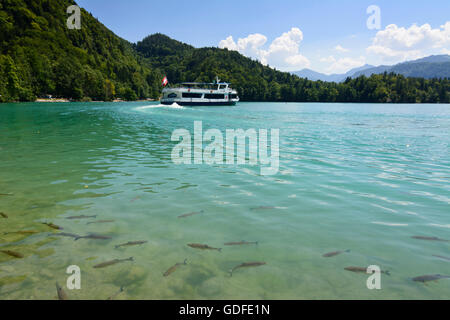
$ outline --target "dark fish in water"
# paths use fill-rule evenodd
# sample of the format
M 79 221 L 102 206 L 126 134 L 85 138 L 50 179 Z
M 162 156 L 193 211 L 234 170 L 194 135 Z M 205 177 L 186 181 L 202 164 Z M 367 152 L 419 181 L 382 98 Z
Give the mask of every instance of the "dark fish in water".
M 61 233 L 57 233 L 53 234 L 51 233 L 47 235 L 50 236 L 55 236 L 70 237 L 75 238 L 80 237 L 79 235 L 71 233 L 67 233 L 63 232 Z
M 12 196 L 13 194 L 12 193 L 8 193 L 6 194 L 0 193 L 0 196 Z
M 256 267 L 261 266 L 266 264 L 266 262 L 246 262 L 232 268 L 229 272 L 231 277 L 233 273 L 236 269 L 250 267 Z
M 57 281 L 56 284 L 56 288 L 59 301 L 60 300 L 69 300 L 68 296 L 67 295 L 60 285 L 59 285 Z
M 24 258 L 23 254 L 21 254 L 21 253 L 9 250 L 0 250 L 0 252 L 1 252 L 16 258 Z
M 4 214 L 6 213 L 0 212 L 0 216 L 4 218 L 8 218 L 8 215 Z
M 441 279 L 450 278 L 450 276 L 446 275 L 435 274 L 433 275 L 425 275 L 416 277 L 411 280 L 418 282 L 422 282 L 425 283 L 425 282 L 437 280 Z
M 251 210 L 267 210 L 276 209 L 276 207 L 272 206 L 258 206 L 260 207 L 255 207 L 249 209 Z
M 116 221 L 114 220 L 97 220 L 99 221 L 88 222 L 87 225 L 91 224 L 100 223 L 110 223 Z
M 249 245 L 253 244 L 258 245 L 258 241 L 248 242 L 250 241 L 241 240 L 243 241 L 235 242 L 228 242 L 223 244 L 227 246 L 244 245 Z
M 360 272 L 367 273 L 367 268 L 365 267 L 359 267 L 352 266 L 344 268 L 345 270 L 355 272 Z M 383 273 L 387 275 L 390 275 L 390 272 L 386 270 L 386 271 L 381 270 L 381 273 Z
M 81 219 L 92 218 L 96 218 L 97 216 L 98 215 L 93 215 L 89 216 L 85 215 L 81 215 L 77 216 L 72 216 L 65 218 L 68 219 Z
M 121 247 L 126 246 L 141 245 L 146 243 L 149 241 L 144 240 L 142 241 L 131 241 L 123 244 L 117 245 L 115 247 L 116 249 Z
M 4 235 L 11 234 L 34 234 L 39 233 L 39 231 L 29 230 L 23 230 L 19 231 L 15 231 L 9 232 L 5 232 Z
M 178 218 L 184 218 L 198 214 L 200 214 L 204 212 L 203 210 L 200 211 L 187 213 L 182 215 L 178 216 Z
M 350 252 L 350 249 L 343 251 L 336 251 L 323 254 L 323 257 L 332 257 L 343 253 L 347 253 Z
M 450 261 L 450 257 L 448 257 L 437 255 L 432 255 L 435 257 L 449 261 Z
M 116 259 L 102 263 L 96 265 L 92 268 L 102 268 L 106 267 L 119 263 L 129 261 L 134 261 L 133 257 L 129 257 L 131 258 L 123 259 Z
M 93 234 L 89 234 L 91 235 L 83 236 L 77 236 L 75 239 L 75 241 L 81 239 L 87 239 L 102 240 L 106 240 L 113 239 L 109 236 Z
M 108 300 L 112 300 L 117 296 L 124 291 L 124 287 L 120 287 L 119 291 L 114 294 L 111 296 L 106 299 Z
M 62 230 L 63 228 L 52 223 L 42 223 L 44 224 L 51 228 L 58 230 Z
M 168 269 L 168 270 L 162 275 L 166 277 L 168 276 L 175 271 L 178 267 L 179 266 L 188 264 L 187 263 L 187 259 L 185 259 L 183 263 L 177 263 Z
M 193 243 L 189 244 L 186 244 L 190 247 L 203 250 L 216 250 L 220 252 L 221 252 L 222 248 L 214 248 L 209 246 L 205 244 L 200 244 Z
M 132 202 L 133 202 L 140 199 L 140 196 L 138 196 L 136 197 L 129 201 Z
M 413 239 L 425 240 L 432 241 L 442 241 L 446 242 L 450 241 L 450 240 L 441 239 L 437 237 L 418 236 L 412 236 Z

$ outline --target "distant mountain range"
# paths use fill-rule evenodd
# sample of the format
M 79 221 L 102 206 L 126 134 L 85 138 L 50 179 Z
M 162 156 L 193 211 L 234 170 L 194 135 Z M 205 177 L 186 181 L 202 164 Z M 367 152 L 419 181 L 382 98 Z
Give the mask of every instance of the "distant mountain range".
M 450 55 L 433 55 L 431 56 L 415 60 L 401 63 L 391 66 L 385 65 L 377 66 L 377 67 L 367 64 L 361 67 L 353 69 L 344 74 L 334 74 L 328 75 L 308 69 L 304 69 L 300 71 L 292 72 L 292 74 L 315 81 L 320 80 L 330 82 L 342 82 L 348 77 L 355 78 L 359 76 L 364 75 L 368 77 L 373 74 L 381 74 L 385 72 L 390 73 L 394 73 L 403 75 L 407 77 L 418 77 L 430 79 L 433 78 L 450 78 Z
M 348 77 L 350 77 L 356 73 L 367 69 L 374 68 L 374 66 L 366 64 L 366 65 L 356 68 L 352 69 L 346 73 L 344 74 L 331 74 L 329 75 L 317 72 L 310 69 L 302 69 L 301 71 L 291 72 L 293 74 L 303 78 L 308 78 L 309 80 L 316 81 L 318 80 L 330 82 L 339 82 L 343 81 Z

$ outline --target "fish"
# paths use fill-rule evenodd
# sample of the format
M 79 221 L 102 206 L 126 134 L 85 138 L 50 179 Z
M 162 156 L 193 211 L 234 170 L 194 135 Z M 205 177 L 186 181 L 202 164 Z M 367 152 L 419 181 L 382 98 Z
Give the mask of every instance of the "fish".
M 95 260 L 98 258 L 94 256 L 90 257 L 89 257 L 84 260 L 88 261 Z
M 39 233 L 39 231 L 31 230 L 21 230 L 19 231 L 5 232 L 4 235 L 11 234 L 34 234 Z
M 413 239 L 425 240 L 432 241 L 441 241 L 446 242 L 450 241 L 450 240 L 442 239 L 441 239 L 437 237 L 418 236 L 412 236 Z
M 235 242 L 228 242 L 223 244 L 227 246 L 244 245 L 249 245 L 253 244 L 258 245 L 258 241 L 248 242 L 250 241 L 241 240 L 243 241 Z
M 187 265 L 187 259 L 185 259 L 183 263 L 177 263 L 168 269 L 163 275 L 165 277 L 169 276 L 172 273 L 179 267 L 177 266 L 186 265 Z
M 348 249 L 344 251 L 339 251 L 329 252 L 322 255 L 324 257 L 332 257 L 343 253 L 347 253 L 350 252 L 350 249 Z
M 16 258 L 24 258 L 24 255 L 18 252 L 17 252 L 10 250 L 0 250 L 0 252 L 1 252 Z
M 74 239 L 75 241 L 81 239 L 87 239 L 102 240 L 106 240 L 113 239 L 109 236 L 94 234 L 89 234 L 91 235 L 83 236 L 78 236 Z
M 138 196 L 136 197 L 129 201 L 132 202 L 133 202 L 140 199 L 140 196 Z
M 125 259 L 116 259 L 109 261 L 98 264 L 92 267 L 95 268 L 102 268 L 106 267 L 119 263 L 129 261 L 134 261 L 134 258 L 132 257 Z
M 177 217 L 179 218 L 184 218 L 198 214 L 200 214 L 204 212 L 204 210 L 199 210 L 201 211 L 192 212 L 180 215 L 180 216 Z
M 52 223 L 42 223 L 44 224 L 51 228 L 58 230 L 63 230 L 63 228 Z
M 0 216 L 4 218 L 8 218 L 8 215 L 4 214 L 6 213 L 0 212 Z
M 99 221 L 88 222 L 87 225 L 91 224 L 100 223 L 108 223 L 116 221 L 114 220 L 97 220 Z
M 82 219 L 91 218 L 95 218 L 98 216 L 96 215 L 89 215 L 91 216 L 85 215 L 80 215 L 78 216 L 70 216 L 65 218 L 68 219 L 72 219 L 70 220 L 77 219 Z
M 14 194 L 10 193 L 4 194 L 5 193 L 0 193 L 0 196 L 11 196 Z
M 209 246 L 205 244 L 200 244 L 193 243 L 189 244 L 186 244 L 190 247 L 203 250 L 216 250 L 220 252 L 221 252 L 222 248 L 214 248 Z
M 114 294 L 111 296 L 106 299 L 108 300 L 112 300 L 118 295 L 124 291 L 124 287 L 122 287 L 124 286 L 120 287 L 119 291 Z
M 258 206 L 260 207 L 255 207 L 249 209 L 251 210 L 268 210 L 275 209 L 278 207 L 270 206 Z
M 435 257 L 449 261 L 450 261 L 450 257 L 448 257 L 437 255 L 432 255 Z
M 365 267 L 359 267 L 352 266 L 344 268 L 345 270 L 353 272 L 360 272 L 367 273 L 367 268 Z M 390 275 L 390 272 L 386 270 L 386 271 L 381 270 L 381 273 L 383 273 L 387 275 Z
M 413 278 L 412 279 L 412 280 L 417 282 L 421 282 L 425 283 L 425 282 L 437 280 L 446 278 L 450 278 L 450 276 L 446 275 L 435 274 L 433 275 L 426 275 L 420 276 Z
M 120 244 L 115 246 L 116 249 L 121 247 L 126 246 L 141 245 L 146 243 L 149 241 L 144 240 L 142 241 L 130 241 L 126 243 Z
M 56 288 L 59 301 L 60 300 L 69 300 L 68 296 L 67 295 L 60 285 L 59 285 L 57 281 L 56 284 Z
M 261 266 L 266 264 L 266 262 L 247 262 L 240 264 L 234 267 L 229 271 L 230 275 L 231 276 L 236 269 L 248 267 L 256 267 Z
M 48 234 L 48 236 L 55 236 L 70 237 L 75 238 L 80 237 L 79 235 L 71 233 L 67 233 L 63 232 L 61 233 L 57 233 L 51 234 L 53 233 Z

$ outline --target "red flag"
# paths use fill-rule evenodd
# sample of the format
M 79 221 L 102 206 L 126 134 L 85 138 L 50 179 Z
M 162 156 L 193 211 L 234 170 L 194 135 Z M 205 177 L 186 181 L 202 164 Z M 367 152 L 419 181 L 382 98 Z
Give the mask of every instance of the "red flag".
M 166 76 L 165 76 L 162 81 L 162 86 L 164 87 L 168 84 L 168 80 Z

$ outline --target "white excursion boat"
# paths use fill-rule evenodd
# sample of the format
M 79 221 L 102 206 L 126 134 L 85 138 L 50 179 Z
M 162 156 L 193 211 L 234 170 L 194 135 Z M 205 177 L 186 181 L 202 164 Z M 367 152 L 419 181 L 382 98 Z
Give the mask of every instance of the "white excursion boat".
M 204 106 L 233 105 L 240 101 L 236 90 L 230 88 L 230 83 L 220 82 L 217 76 L 216 79 L 213 83 L 200 83 L 192 82 L 182 83 L 178 86 L 163 89 L 162 92 L 161 104 L 168 105 L 176 104 L 184 106 Z

